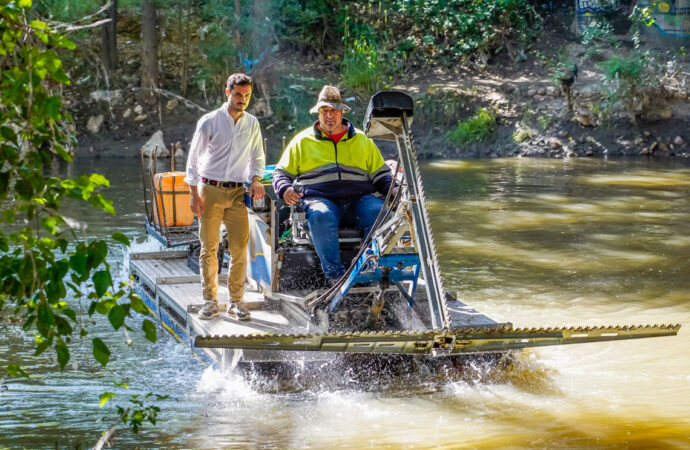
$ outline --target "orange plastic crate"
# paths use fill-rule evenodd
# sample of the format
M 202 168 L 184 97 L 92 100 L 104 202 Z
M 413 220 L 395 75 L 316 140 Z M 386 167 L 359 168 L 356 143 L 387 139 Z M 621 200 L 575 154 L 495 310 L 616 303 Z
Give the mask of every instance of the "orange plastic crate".
M 155 173 L 153 182 L 154 194 L 154 209 L 153 218 L 156 225 L 163 227 L 171 227 L 190 226 L 193 222 L 194 216 L 190 206 L 190 191 L 189 186 L 184 180 L 185 172 L 163 172 L 165 173 Z

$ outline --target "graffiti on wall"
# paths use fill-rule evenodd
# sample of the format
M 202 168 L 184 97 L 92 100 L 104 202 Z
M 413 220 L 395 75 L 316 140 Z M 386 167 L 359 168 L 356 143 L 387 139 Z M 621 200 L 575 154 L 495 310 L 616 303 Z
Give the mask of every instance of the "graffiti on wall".
M 639 0 L 636 4 L 640 7 L 649 7 L 655 20 L 655 28 L 660 36 L 690 37 L 690 0 Z M 621 15 L 630 13 L 622 10 L 620 0 L 575 0 L 577 21 L 578 27 L 581 29 L 587 26 L 597 14 L 604 13 L 611 13 L 619 10 Z
M 576 12 L 578 15 L 583 14 L 585 15 L 590 14 L 613 11 L 619 9 L 620 5 L 618 0 L 576 0 Z
M 666 0 L 658 1 L 642 0 L 637 4 L 644 7 L 651 7 L 652 14 L 655 19 L 655 26 L 661 36 L 690 37 L 690 0 Z

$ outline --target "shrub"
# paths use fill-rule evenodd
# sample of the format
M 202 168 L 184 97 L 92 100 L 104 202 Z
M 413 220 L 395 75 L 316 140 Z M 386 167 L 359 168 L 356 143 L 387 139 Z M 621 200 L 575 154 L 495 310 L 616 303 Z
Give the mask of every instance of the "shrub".
M 355 39 L 352 44 L 346 46 L 341 67 L 343 84 L 356 91 L 361 91 L 367 95 L 374 93 L 382 84 L 385 78 L 382 70 L 378 63 L 378 54 L 375 45 L 370 45 L 365 38 L 360 40 Z
M 447 135 L 447 139 L 451 142 L 457 145 L 462 145 L 479 142 L 483 142 L 493 135 L 496 124 L 495 114 L 491 111 L 484 109 L 480 109 L 478 113 L 466 121 L 458 121 L 456 128 L 450 131 Z

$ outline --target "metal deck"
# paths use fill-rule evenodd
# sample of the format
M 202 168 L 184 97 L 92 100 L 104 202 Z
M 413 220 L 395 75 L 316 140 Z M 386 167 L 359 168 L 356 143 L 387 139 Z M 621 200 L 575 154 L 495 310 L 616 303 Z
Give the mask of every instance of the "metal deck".
M 240 321 L 225 314 L 211 320 L 201 320 L 196 316 L 203 304 L 200 276 L 187 266 L 188 251 L 162 251 L 130 254 L 130 273 L 136 278 L 140 293 L 160 322 L 181 341 L 189 345 L 209 363 L 221 362 L 232 367 L 239 363 L 264 362 L 283 362 L 287 360 L 314 361 L 329 361 L 336 357 L 336 353 L 326 351 L 318 352 L 309 351 L 297 352 L 272 351 L 265 346 L 256 349 L 202 348 L 194 346 L 195 338 L 207 336 L 279 335 L 302 335 L 321 332 L 309 319 L 301 308 L 297 307 L 290 301 L 266 299 L 250 282 L 246 287 L 244 301 L 252 316 L 251 321 Z M 496 327 L 501 326 L 486 316 L 458 301 L 449 303 L 448 312 L 454 327 Z M 219 276 L 219 299 L 227 299 L 227 272 L 225 268 Z M 219 301 L 221 311 L 227 310 L 227 302 Z

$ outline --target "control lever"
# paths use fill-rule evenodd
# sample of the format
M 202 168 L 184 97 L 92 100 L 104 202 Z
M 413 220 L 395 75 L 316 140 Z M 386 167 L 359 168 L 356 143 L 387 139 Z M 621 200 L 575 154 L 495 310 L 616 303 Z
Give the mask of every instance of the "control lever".
M 295 242 L 299 242 L 306 238 L 307 234 L 307 230 L 305 229 L 306 215 L 301 197 L 297 204 L 291 206 L 291 213 L 293 228 L 293 239 Z M 293 190 L 299 195 L 301 194 L 304 186 L 301 182 L 295 181 L 292 186 Z
M 304 187 L 302 183 L 298 181 L 295 181 L 292 185 L 292 187 L 295 193 L 299 195 L 302 193 L 303 187 Z M 300 196 L 300 199 L 296 205 L 295 203 L 295 211 L 299 212 L 303 212 L 303 204 Z

